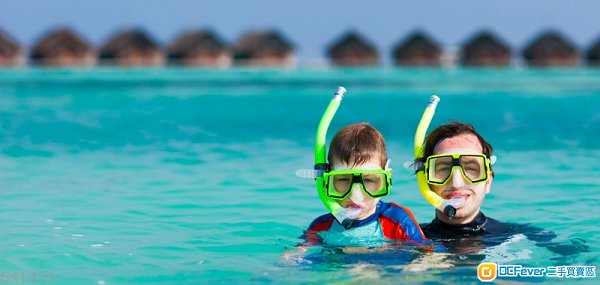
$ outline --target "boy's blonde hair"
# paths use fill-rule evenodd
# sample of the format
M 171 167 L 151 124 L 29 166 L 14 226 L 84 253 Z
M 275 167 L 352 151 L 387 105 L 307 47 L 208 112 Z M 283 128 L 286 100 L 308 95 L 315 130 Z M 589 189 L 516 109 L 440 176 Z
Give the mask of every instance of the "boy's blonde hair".
M 382 169 L 386 167 L 387 155 L 385 141 L 381 133 L 376 129 L 367 123 L 359 123 L 346 126 L 337 132 L 330 143 L 330 150 L 328 154 L 328 160 L 331 164 L 334 158 L 345 164 L 354 166 L 362 164 L 373 158 L 374 156 L 378 155 Z

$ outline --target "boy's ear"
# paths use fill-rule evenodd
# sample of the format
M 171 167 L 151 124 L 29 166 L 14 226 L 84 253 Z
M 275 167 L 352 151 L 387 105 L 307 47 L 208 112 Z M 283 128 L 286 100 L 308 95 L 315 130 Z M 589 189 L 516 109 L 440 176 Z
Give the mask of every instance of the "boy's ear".
M 393 174 L 393 169 L 391 168 L 387 169 L 389 170 L 390 174 Z

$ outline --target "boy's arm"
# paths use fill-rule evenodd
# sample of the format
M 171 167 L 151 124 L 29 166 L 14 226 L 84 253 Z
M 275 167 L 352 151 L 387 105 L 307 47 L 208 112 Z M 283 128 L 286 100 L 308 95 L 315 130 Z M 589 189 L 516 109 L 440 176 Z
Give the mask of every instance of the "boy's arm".
M 326 214 L 319 217 L 312 222 L 308 228 L 300 237 L 300 239 L 305 241 L 296 246 L 294 249 L 286 250 L 283 254 L 282 259 L 282 263 L 288 265 L 299 264 L 307 261 L 303 258 L 307 252 L 307 247 L 317 245 L 322 243 L 321 239 L 317 232 L 321 231 L 326 230 L 330 228 L 332 224 L 334 219 L 333 215 L 329 214 Z

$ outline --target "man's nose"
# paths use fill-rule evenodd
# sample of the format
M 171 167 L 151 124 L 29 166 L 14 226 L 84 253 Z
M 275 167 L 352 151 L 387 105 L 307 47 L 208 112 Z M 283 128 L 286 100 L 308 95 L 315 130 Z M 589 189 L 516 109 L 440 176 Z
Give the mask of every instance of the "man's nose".
M 458 167 L 454 167 L 452 176 L 451 178 L 453 187 L 456 188 L 461 188 L 465 186 L 466 184 L 463 177 L 460 172 L 460 170 Z

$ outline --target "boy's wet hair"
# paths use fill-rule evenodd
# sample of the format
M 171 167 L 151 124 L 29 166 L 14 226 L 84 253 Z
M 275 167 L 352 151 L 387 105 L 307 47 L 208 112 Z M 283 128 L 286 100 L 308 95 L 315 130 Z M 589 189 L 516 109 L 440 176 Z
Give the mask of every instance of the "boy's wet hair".
M 330 145 L 330 150 L 328 154 L 328 160 L 331 164 L 334 158 L 345 164 L 353 166 L 363 164 L 376 156 L 379 156 L 380 164 L 383 169 L 387 161 L 387 155 L 385 141 L 381 133 L 368 123 L 357 123 L 345 127 L 338 131 L 333 138 Z

